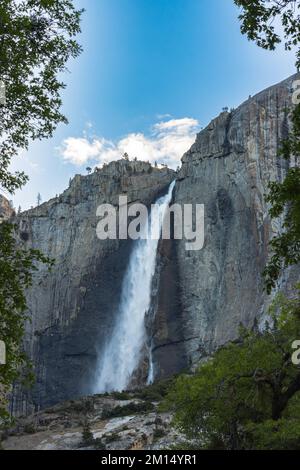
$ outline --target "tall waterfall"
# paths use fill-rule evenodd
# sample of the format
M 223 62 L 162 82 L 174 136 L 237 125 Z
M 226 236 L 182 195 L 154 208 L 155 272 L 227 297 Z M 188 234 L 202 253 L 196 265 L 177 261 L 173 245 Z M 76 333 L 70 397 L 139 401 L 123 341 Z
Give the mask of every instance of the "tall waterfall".
M 136 241 L 130 259 L 128 268 L 123 281 L 120 304 L 113 333 L 107 344 L 99 362 L 96 379 L 95 393 L 101 393 L 109 391 L 126 389 L 134 372 L 138 367 L 142 351 L 146 341 L 145 316 L 150 308 L 152 280 L 155 272 L 158 242 L 161 234 L 163 219 L 171 199 L 175 181 L 169 186 L 168 193 L 157 200 L 148 217 L 148 222 L 142 230 L 142 237 Z M 149 365 L 148 382 L 152 382 L 153 376 L 152 355 L 149 351 Z M 153 233 L 158 235 L 153 238 Z

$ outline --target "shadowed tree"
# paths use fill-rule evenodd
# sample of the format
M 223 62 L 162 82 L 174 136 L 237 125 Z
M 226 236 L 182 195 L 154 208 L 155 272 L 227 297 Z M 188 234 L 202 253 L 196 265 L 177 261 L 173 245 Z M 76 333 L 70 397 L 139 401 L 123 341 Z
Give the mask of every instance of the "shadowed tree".
M 270 214 L 272 218 L 283 217 L 283 230 L 270 241 L 271 257 L 264 271 L 265 286 L 268 293 L 274 288 L 283 268 L 296 264 L 300 262 L 300 169 L 298 165 L 300 154 L 300 105 L 298 100 L 290 111 L 290 116 L 292 127 L 287 138 L 282 143 L 279 153 L 282 157 L 290 162 L 295 159 L 295 165 L 288 169 L 286 176 L 282 182 L 275 181 L 269 183 L 269 192 L 266 199 L 271 205 Z M 247 35 L 248 39 L 256 42 L 259 46 L 269 50 L 274 50 L 279 43 L 283 42 L 286 50 L 296 49 L 296 67 L 300 68 L 300 0 L 234 0 L 236 5 L 242 8 L 239 18 L 241 22 L 241 32 Z
M 12 158 L 21 150 L 27 150 L 30 140 L 50 138 L 59 123 L 67 123 L 67 119 L 61 112 L 61 92 L 65 86 L 59 77 L 66 69 L 68 59 L 79 55 L 81 49 L 75 38 L 80 30 L 80 19 L 82 11 L 75 8 L 72 0 L 0 0 L 0 74 L 1 88 L 0 111 L 0 187 L 11 194 L 24 185 L 28 179 L 24 172 L 11 172 L 9 168 Z M 25 291 L 32 283 L 32 273 L 36 270 L 39 263 L 45 263 L 51 266 L 53 262 L 37 250 L 27 250 L 22 244 L 21 240 L 16 241 L 14 226 L 6 220 L 0 224 L 0 339 L 6 343 L 7 363 L 0 366 L 0 421 L 6 415 L 6 395 L 13 381 L 17 379 L 28 362 L 22 349 L 22 341 L 27 309 Z

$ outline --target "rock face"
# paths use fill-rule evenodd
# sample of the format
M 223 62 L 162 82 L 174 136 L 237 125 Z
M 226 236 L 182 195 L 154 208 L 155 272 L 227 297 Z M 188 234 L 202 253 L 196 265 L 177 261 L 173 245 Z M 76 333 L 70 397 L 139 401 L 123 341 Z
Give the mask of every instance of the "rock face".
M 205 244 L 201 251 L 185 251 L 185 240 L 174 241 L 172 263 L 176 265 L 178 282 L 177 297 L 180 301 L 180 336 L 157 338 L 154 354 L 158 370 L 160 370 L 162 347 L 166 358 L 176 349 L 176 340 L 180 341 L 187 363 L 193 364 L 218 346 L 237 336 L 240 322 L 247 326 L 252 326 L 255 320 L 259 320 L 269 299 L 262 291 L 261 274 L 266 262 L 270 236 L 280 228 L 276 223 L 272 227 L 264 197 L 269 180 L 282 180 L 287 168 L 287 162 L 278 156 L 280 142 L 287 134 L 290 125 L 286 109 L 292 106 L 293 81 L 300 78 L 298 74 L 256 95 L 231 112 L 223 112 L 198 134 L 195 143 L 182 159 L 182 166 L 176 183 L 174 202 L 181 204 L 205 204 Z M 291 270 L 283 275 L 282 283 L 287 288 L 291 279 L 300 274 Z M 165 326 L 167 332 L 172 322 L 166 319 Z M 172 294 L 170 301 L 174 302 L 175 298 Z
M 42 252 L 55 260 L 55 265 L 51 273 L 42 265 L 35 278 L 33 286 L 28 293 L 28 303 L 32 321 L 28 324 L 25 347 L 32 359 L 35 367 L 36 383 L 32 392 L 15 391 L 12 402 L 13 413 L 27 413 L 32 409 L 31 404 L 36 408 L 48 406 L 63 400 L 90 393 L 98 354 L 101 350 L 110 334 L 115 320 L 114 316 L 119 302 L 123 277 L 129 260 L 132 242 L 128 240 L 99 240 L 96 235 L 96 226 L 100 218 L 95 216 L 98 205 L 108 203 L 118 206 L 119 195 L 127 195 L 129 203 L 140 202 L 148 206 L 166 189 L 174 177 L 174 172 L 166 168 L 160 169 L 152 168 L 149 163 L 122 160 L 110 164 L 99 171 L 87 176 L 77 176 L 71 181 L 70 186 L 62 195 L 22 214 L 18 219 L 20 239 L 24 240 L 27 247 L 39 248 Z
M 14 210 L 11 205 L 9 201 L 3 196 L 0 193 L 0 222 L 8 219 L 14 215 Z
M 33 359 L 37 381 L 34 390 L 27 396 L 25 392 L 15 391 L 12 402 L 12 411 L 24 414 L 32 409 L 31 404 L 37 409 L 52 405 L 58 402 L 90 393 L 97 357 L 111 332 L 120 296 L 122 281 L 133 243 L 126 240 L 98 240 L 96 236 L 96 208 L 101 203 L 118 204 L 118 196 L 127 194 L 129 203 L 138 201 L 150 206 L 177 176 L 173 202 L 181 204 L 205 204 L 205 246 L 199 251 L 186 251 L 185 240 L 166 240 L 160 242 L 152 295 L 152 306 L 147 318 L 147 332 L 152 337 L 154 369 L 157 378 L 168 376 L 194 364 L 212 352 L 217 346 L 237 337 L 239 324 L 250 326 L 263 315 L 268 299 L 262 290 L 261 274 L 268 255 L 268 242 L 272 234 L 281 228 L 278 224 L 271 224 L 264 198 L 268 181 L 283 178 L 287 167 L 287 162 L 278 157 L 279 141 L 286 136 L 290 125 L 286 108 L 291 106 L 292 84 L 300 75 L 295 76 L 256 95 L 231 112 L 223 112 L 200 133 L 191 149 L 183 156 L 181 171 L 176 174 L 167 168 L 157 169 L 144 162 L 117 161 L 88 176 L 76 176 L 62 195 L 34 209 L 21 214 L 17 219 L 20 237 L 28 247 L 34 246 L 57 261 L 51 274 L 42 266 L 35 277 L 33 287 L 27 295 L 32 321 L 27 328 L 26 349 Z M 281 283 L 287 288 L 296 271 L 283 273 Z M 145 376 L 145 358 L 141 358 L 140 376 Z

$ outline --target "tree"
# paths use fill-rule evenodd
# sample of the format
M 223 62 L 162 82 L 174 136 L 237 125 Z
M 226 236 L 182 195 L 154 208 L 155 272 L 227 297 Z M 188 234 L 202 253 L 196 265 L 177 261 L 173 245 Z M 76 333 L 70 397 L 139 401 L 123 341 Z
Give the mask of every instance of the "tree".
M 72 0 L 25 0 L 21 2 L 16 0 L 0 0 L 0 76 L 5 88 L 5 104 L 0 105 L 0 186 L 12 193 L 27 181 L 26 175 L 22 172 L 10 173 L 9 166 L 11 159 L 21 149 L 27 149 L 30 140 L 46 138 L 51 137 L 57 125 L 62 122 L 66 124 L 67 120 L 60 110 L 61 104 L 60 92 L 65 86 L 57 76 L 66 70 L 66 63 L 70 57 L 75 57 L 79 54 L 81 49 L 75 39 L 76 34 L 80 31 L 80 18 L 82 11 L 74 8 Z
M 90 167 L 86 167 L 86 170 L 89 175 L 92 171 L 92 168 Z
M 175 411 L 175 423 L 188 439 L 197 439 L 199 447 L 231 449 L 274 448 L 300 448 L 300 423 L 297 414 L 300 410 L 300 368 L 291 362 L 292 350 L 291 346 L 292 338 L 300 338 L 300 305 L 299 296 L 291 300 L 281 294 L 276 297 L 269 312 L 272 326 L 266 322 L 263 333 L 256 328 L 252 331 L 241 328 L 241 339 L 226 345 L 218 350 L 215 356 L 199 367 L 194 376 L 185 375 L 178 378 L 174 387 L 169 393 L 165 405 Z M 272 436 L 266 432 L 272 429 Z M 287 431 L 293 428 L 293 433 Z
M 300 167 L 296 165 L 288 169 L 285 179 L 281 182 L 269 182 L 269 193 L 265 200 L 271 204 L 270 214 L 272 218 L 283 217 L 283 232 L 273 238 L 270 243 L 272 256 L 263 272 L 266 289 L 268 293 L 274 288 L 283 268 L 300 262 Z M 299 70 L 300 63 L 300 0 L 235 0 L 236 4 L 243 9 L 239 17 L 241 21 L 241 30 L 250 40 L 254 40 L 259 46 L 269 50 L 274 50 L 279 43 L 284 41 L 285 49 L 290 50 L 293 46 L 298 47 L 296 55 L 296 65 Z M 279 154 L 290 162 L 292 157 L 300 158 L 300 104 L 296 104 L 290 113 L 291 115 L 292 128 L 288 136 L 282 143 Z M 275 32 L 276 19 L 278 25 L 282 25 L 283 39 L 280 35 L 281 31 Z
M 82 10 L 76 10 L 71 0 L 0 0 L 0 67 L 1 89 L 0 114 L 0 187 L 12 194 L 24 185 L 28 179 L 24 172 L 11 173 L 9 168 L 12 157 L 21 149 L 27 149 L 31 140 L 51 137 L 58 124 L 67 120 L 60 110 L 62 103 L 60 93 L 65 86 L 58 76 L 66 70 L 66 64 L 69 58 L 79 55 L 81 48 L 75 38 L 80 29 L 80 19 Z M 30 286 L 33 272 L 37 269 L 38 263 L 45 263 L 50 266 L 54 263 L 37 250 L 25 250 L 20 240 L 17 244 L 13 225 L 7 221 L 0 224 L 0 339 L 6 343 L 7 357 L 7 364 L 0 367 L 0 390 L 2 395 L 0 409 L 0 416 L 5 415 L 5 399 L 12 382 L 22 374 L 22 369 L 28 363 L 22 349 L 22 340 L 27 309 L 26 304 L 25 289 Z
M 266 288 L 268 293 L 274 288 L 283 268 L 300 262 L 300 167 L 295 167 L 289 169 L 285 178 L 282 183 L 276 181 L 269 184 L 269 193 L 265 199 L 271 203 L 270 215 L 274 218 L 284 215 L 283 228 L 283 232 L 271 239 L 270 244 L 272 255 L 263 273 L 264 275 Z
M 83 445 L 88 446 L 89 446 L 93 443 L 94 439 L 93 433 L 92 433 L 89 421 L 86 419 L 83 424 L 82 439 Z
M 300 13 L 299 8 L 300 4 L 299 0 L 234 0 L 235 4 L 241 8 L 242 12 L 239 17 L 241 24 L 241 32 L 247 35 L 248 39 L 256 42 L 257 45 L 268 50 L 274 50 L 279 43 L 284 42 L 284 46 L 286 50 L 290 50 L 294 47 L 298 47 L 296 54 L 296 67 L 300 68 L 300 50 L 299 46 L 300 38 Z
M 129 161 L 129 156 L 127 152 L 126 151 L 123 155 L 123 158 L 127 161 Z
M 50 268 L 53 264 L 52 260 L 45 256 L 39 251 L 34 249 L 26 250 L 18 246 L 13 232 L 14 228 L 13 224 L 4 221 L 0 225 L 0 336 L 1 340 L 6 344 L 6 364 L 0 366 L 0 379 L 2 399 L 0 399 L 0 419 L 7 415 L 5 397 L 13 381 L 17 379 L 22 371 L 23 377 L 31 378 L 29 374 L 24 374 L 24 369 L 28 368 L 29 363 L 22 349 L 22 341 L 25 329 L 24 324 L 28 317 L 26 314 L 27 307 L 25 293 L 25 289 L 31 286 L 33 272 L 37 270 L 39 263 L 46 263 Z
M 175 387 L 169 393 L 166 403 L 175 413 L 175 423 L 188 438 L 197 439 L 199 447 L 230 449 L 300 449 L 300 371 L 299 366 L 292 362 L 292 340 L 300 338 L 300 305 L 299 286 L 294 298 L 290 299 L 278 294 L 270 310 L 270 324 L 266 323 L 262 332 L 255 328 L 251 331 L 241 328 L 240 340 L 228 344 L 218 350 L 215 355 L 199 367 L 195 375 L 178 377 Z M 272 257 L 264 272 L 266 288 L 270 292 L 280 274 L 282 268 L 299 262 L 300 218 L 300 179 L 299 166 L 289 168 L 283 182 L 270 182 L 267 200 L 271 205 L 270 217 L 283 217 L 283 232 L 271 240 Z M 242 33 L 265 49 L 273 50 L 283 40 L 275 30 L 275 20 L 282 25 L 285 48 L 290 50 L 294 45 L 299 47 L 300 37 L 300 28 L 299 1 L 283 0 L 234 0 L 243 10 L 240 16 Z M 287 139 L 282 142 L 281 155 L 291 162 L 292 158 L 300 156 L 300 107 L 298 103 L 291 112 L 292 129 Z M 300 64 L 300 48 L 295 56 L 298 69 Z
M 300 262 L 300 170 L 299 166 L 295 166 L 288 169 L 285 179 L 281 182 L 275 181 L 269 183 L 269 192 L 266 199 L 271 205 L 270 214 L 272 218 L 283 216 L 283 232 L 274 237 L 271 241 L 270 245 L 272 252 L 272 256 L 264 271 L 265 282 L 268 293 L 274 287 L 282 269 L 286 267 Z M 287 138 L 282 141 L 279 153 L 284 159 L 290 162 L 293 156 L 297 160 L 300 156 L 300 104 L 297 104 L 291 112 L 291 119 L 292 127 Z

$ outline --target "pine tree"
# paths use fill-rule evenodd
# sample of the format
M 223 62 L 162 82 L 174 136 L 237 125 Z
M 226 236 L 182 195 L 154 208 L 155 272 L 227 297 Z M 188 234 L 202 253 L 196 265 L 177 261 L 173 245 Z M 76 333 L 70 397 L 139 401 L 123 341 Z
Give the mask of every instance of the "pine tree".
M 90 424 L 88 420 L 85 420 L 83 427 L 82 437 L 83 443 L 84 445 L 88 446 L 92 444 L 94 440 L 94 437 L 90 427 Z

